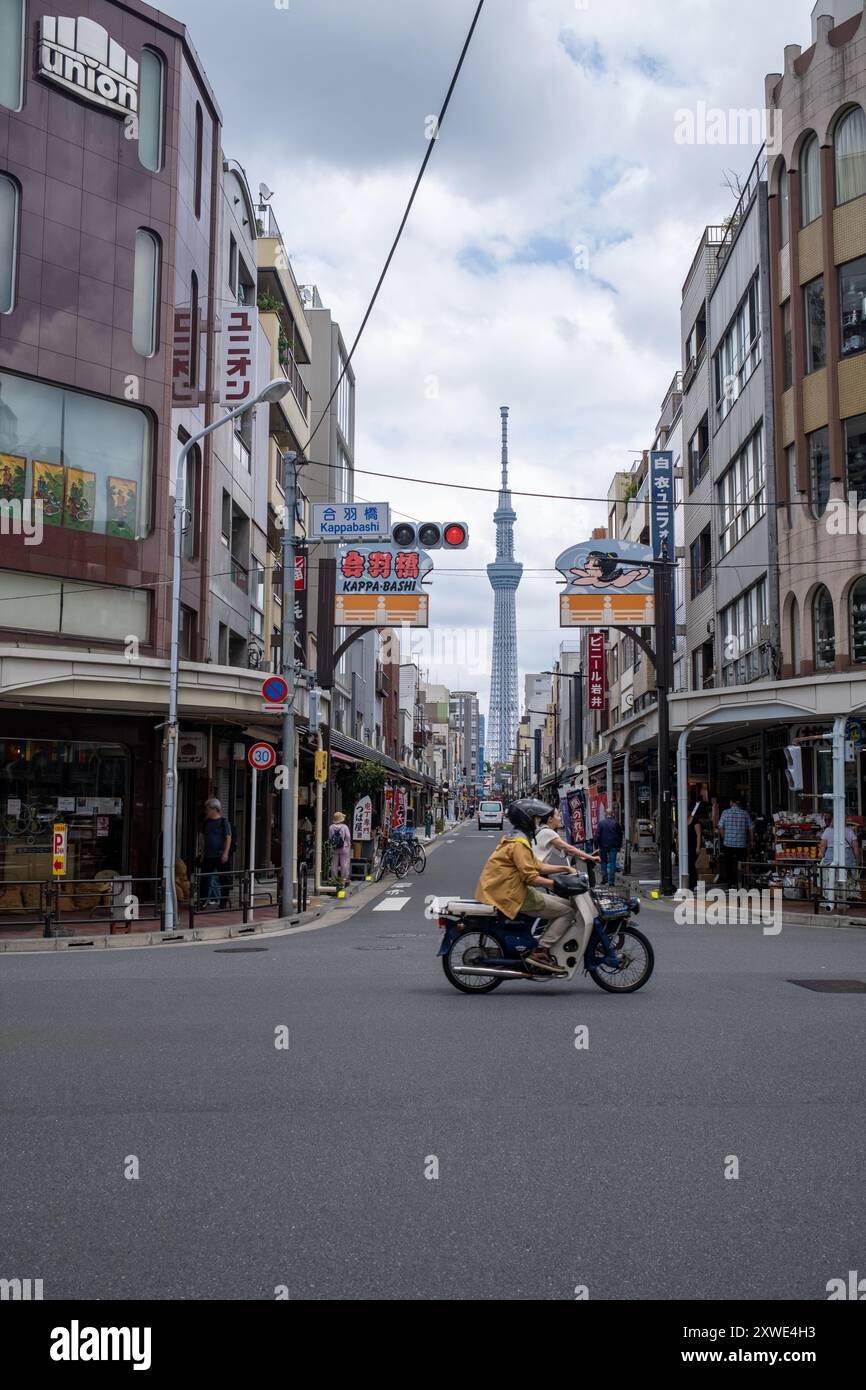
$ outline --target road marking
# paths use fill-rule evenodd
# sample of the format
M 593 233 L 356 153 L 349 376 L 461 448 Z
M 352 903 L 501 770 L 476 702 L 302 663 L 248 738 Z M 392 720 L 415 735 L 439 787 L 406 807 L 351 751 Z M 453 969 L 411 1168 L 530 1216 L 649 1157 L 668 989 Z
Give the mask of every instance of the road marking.
M 386 897 L 372 909 L 374 912 L 383 911 L 400 911 L 410 900 L 409 896 L 401 897 Z

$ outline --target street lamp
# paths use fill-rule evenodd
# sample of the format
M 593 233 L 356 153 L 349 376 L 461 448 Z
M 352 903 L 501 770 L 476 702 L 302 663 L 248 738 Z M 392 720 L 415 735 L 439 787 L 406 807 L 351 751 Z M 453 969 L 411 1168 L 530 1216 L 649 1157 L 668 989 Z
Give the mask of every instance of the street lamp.
M 170 660 L 169 711 L 166 727 L 166 746 L 162 827 L 162 851 L 165 906 L 164 915 L 164 930 L 174 930 L 177 917 L 175 896 L 174 865 L 177 780 L 179 653 L 181 602 L 181 561 L 187 458 L 193 447 L 208 435 L 261 403 L 271 404 L 281 399 L 290 389 L 289 380 L 281 377 L 271 382 L 254 398 L 216 420 L 184 443 L 178 453 L 174 481 L 175 491 L 172 584 L 172 614 Z

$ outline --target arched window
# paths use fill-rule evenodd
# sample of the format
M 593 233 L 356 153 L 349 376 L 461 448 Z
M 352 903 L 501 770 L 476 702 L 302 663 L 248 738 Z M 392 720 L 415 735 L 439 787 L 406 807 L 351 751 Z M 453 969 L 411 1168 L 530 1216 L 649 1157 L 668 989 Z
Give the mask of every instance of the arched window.
M 792 602 L 790 613 L 790 646 L 792 671 L 794 675 L 799 674 L 801 661 L 800 615 L 798 602 L 795 597 Z
M 860 577 L 851 588 L 849 619 L 849 629 L 851 656 L 852 662 L 858 664 L 866 664 L 866 577 Z
M 189 349 L 190 359 L 189 384 L 192 389 L 196 389 L 198 385 L 199 355 L 199 334 L 198 330 L 199 306 L 199 284 L 197 275 L 193 270 L 191 274 L 190 291 L 190 326 Z
M 778 184 L 778 194 L 780 237 L 780 246 L 784 247 L 789 242 L 789 183 L 787 167 L 783 161 Z
M 828 669 L 834 667 L 836 650 L 835 637 L 835 622 L 832 598 L 826 586 L 820 586 L 816 592 L 813 601 L 813 628 L 815 659 L 816 668 Z
M 165 60 L 156 49 L 145 46 L 141 50 L 140 70 L 139 127 L 139 158 L 142 165 L 153 172 L 159 171 L 162 166 L 163 149 L 165 85 Z
M 0 174 L 0 313 L 10 313 L 15 306 L 19 228 L 19 210 L 20 197 L 18 183 L 7 175 Z
M 821 215 L 820 152 L 817 136 L 811 135 L 803 146 L 800 158 L 800 166 L 801 227 L 805 227 Z
M 848 111 L 838 123 L 835 133 L 836 204 L 842 204 L 866 193 L 866 118 L 862 109 L 858 106 Z
M 24 41 L 25 29 L 24 20 L 25 0 L 0 0 L 0 106 L 16 111 L 21 109 L 23 102 Z
M 159 295 L 160 263 L 159 239 L 150 230 L 138 229 L 135 237 L 132 343 L 134 350 L 144 357 L 151 357 L 156 353 Z
M 204 128 L 203 123 L 203 114 L 201 105 L 197 101 L 195 112 L 195 142 L 194 165 L 194 207 L 196 219 L 200 219 L 202 211 L 203 161 Z

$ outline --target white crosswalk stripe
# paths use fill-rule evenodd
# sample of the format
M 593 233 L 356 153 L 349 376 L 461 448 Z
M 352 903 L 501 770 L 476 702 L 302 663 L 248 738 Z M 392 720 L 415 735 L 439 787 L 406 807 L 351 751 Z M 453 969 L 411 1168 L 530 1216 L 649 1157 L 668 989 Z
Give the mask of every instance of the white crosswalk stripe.
M 385 898 L 372 909 L 374 912 L 383 911 L 400 911 L 410 900 L 410 896 L 402 896 L 398 897 L 390 896 Z

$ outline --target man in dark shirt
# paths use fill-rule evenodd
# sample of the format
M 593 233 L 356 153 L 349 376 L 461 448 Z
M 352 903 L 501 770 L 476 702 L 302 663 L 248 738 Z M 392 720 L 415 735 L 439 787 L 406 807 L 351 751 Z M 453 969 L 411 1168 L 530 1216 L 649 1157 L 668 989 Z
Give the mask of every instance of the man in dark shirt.
M 221 909 L 228 905 L 230 888 L 224 877 L 232 846 L 231 825 L 223 815 L 221 804 L 216 798 L 211 798 L 204 804 L 206 813 L 201 832 L 201 870 L 204 877 L 203 888 L 206 899 L 214 896 L 214 890 L 218 888 Z
M 617 854 L 623 843 L 623 831 L 621 825 L 613 816 L 606 812 L 604 817 L 599 821 L 595 834 L 594 842 L 601 855 L 601 883 L 614 886 L 617 867 Z

